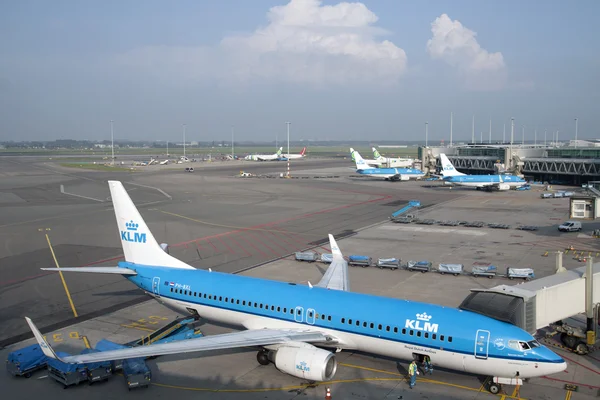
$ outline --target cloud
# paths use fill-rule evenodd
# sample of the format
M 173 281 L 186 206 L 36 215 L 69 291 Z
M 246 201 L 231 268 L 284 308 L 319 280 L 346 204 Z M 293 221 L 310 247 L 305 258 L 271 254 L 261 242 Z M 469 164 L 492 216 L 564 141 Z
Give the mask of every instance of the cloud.
M 374 26 L 379 18 L 363 4 L 343 2 L 332 6 L 323 6 L 319 0 L 292 0 L 286 5 L 272 7 L 267 14 L 268 24 L 249 34 L 234 35 L 223 38 L 218 45 L 211 47 L 179 47 L 153 46 L 137 49 L 117 57 L 120 64 L 144 69 L 154 74 L 168 73 L 188 79 L 216 79 L 229 82 L 290 82 L 300 84 L 337 84 L 360 83 L 390 84 L 398 80 L 406 70 L 406 53 L 388 40 L 377 40 L 385 31 Z
M 481 47 L 476 38 L 477 33 L 465 27 L 457 20 L 452 21 L 447 14 L 443 14 L 430 24 L 433 37 L 427 41 L 427 51 L 433 59 L 440 59 L 452 66 L 457 68 L 459 72 L 465 79 L 468 86 L 474 89 L 496 89 L 504 86 L 506 78 L 506 68 L 503 56 L 500 52 L 492 53 Z

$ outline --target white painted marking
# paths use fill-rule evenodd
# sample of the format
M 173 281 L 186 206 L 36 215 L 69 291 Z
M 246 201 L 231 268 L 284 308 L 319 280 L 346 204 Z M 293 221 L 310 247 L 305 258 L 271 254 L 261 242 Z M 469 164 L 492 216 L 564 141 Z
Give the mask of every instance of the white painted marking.
M 172 199 L 172 196 L 171 196 L 161 189 L 156 187 L 149 186 L 131 182 L 125 182 L 125 183 L 142 187 L 156 190 L 163 194 L 165 196 L 170 199 Z
M 62 183 L 60 186 L 61 193 L 64 194 L 77 197 L 86 199 L 100 202 L 104 202 L 104 200 L 94 198 L 76 194 L 72 193 L 69 193 L 64 190 L 64 186 Z
M 377 229 L 381 229 L 395 231 L 421 232 L 426 233 L 442 233 L 446 234 L 450 233 L 455 234 L 477 236 L 484 236 L 488 233 L 480 230 L 459 229 L 440 227 L 407 226 L 397 225 L 392 226 L 388 225 L 382 225 Z

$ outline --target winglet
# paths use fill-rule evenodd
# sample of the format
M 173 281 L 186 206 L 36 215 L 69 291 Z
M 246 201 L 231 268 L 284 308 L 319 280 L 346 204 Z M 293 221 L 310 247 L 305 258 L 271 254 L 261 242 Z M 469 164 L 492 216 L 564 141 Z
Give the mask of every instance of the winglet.
M 43 352 L 47 357 L 60 360 L 54 351 L 46 341 L 43 336 L 34 324 L 30 318 L 26 317 L 25 318 L 28 324 L 34 335 L 34 336 Z
M 335 239 L 332 234 L 328 234 L 331 250 L 334 258 L 337 257 L 343 258 L 343 256 Z

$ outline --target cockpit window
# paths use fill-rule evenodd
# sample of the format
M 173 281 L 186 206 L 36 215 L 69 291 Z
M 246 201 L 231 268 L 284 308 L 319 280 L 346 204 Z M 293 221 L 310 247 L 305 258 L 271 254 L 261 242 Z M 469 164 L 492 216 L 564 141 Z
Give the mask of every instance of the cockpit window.
M 541 347 L 541 344 L 535 340 L 533 340 L 528 342 L 527 342 L 530 347 L 530 348 L 534 349 L 533 348 Z
M 521 342 L 521 341 L 519 342 L 520 350 L 526 351 L 524 350 L 529 350 L 531 349 L 527 342 Z

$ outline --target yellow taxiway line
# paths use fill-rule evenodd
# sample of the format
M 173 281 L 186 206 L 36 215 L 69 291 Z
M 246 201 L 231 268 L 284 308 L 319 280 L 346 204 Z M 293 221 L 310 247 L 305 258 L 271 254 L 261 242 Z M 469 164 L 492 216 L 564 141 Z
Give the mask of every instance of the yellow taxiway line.
M 73 311 L 74 317 L 78 317 L 74 304 L 69 291 L 65 280 L 62 271 L 58 271 L 67 296 L 72 310 Z M 48 244 L 57 269 L 60 269 L 60 267 L 51 244 L 48 234 L 45 234 L 47 241 Z

